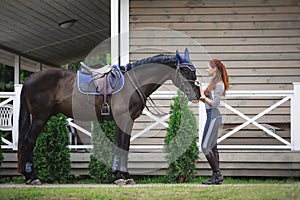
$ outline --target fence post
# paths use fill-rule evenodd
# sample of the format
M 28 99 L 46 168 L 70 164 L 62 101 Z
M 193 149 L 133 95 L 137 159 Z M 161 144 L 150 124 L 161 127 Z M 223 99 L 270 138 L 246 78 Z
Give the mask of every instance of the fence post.
M 199 102 L 199 108 L 198 106 L 199 112 L 199 113 L 198 129 L 199 133 L 198 132 L 199 140 L 199 151 L 202 152 L 201 146 L 202 142 L 203 133 L 206 121 L 206 113 L 205 104 L 201 102 Z
M 203 133 L 206 121 L 206 111 L 205 104 L 201 102 L 199 102 L 198 112 L 199 114 L 198 127 L 199 131 L 198 129 L 199 143 L 199 152 L 202 152 L 201 146 L 202 142 Z M 208 85 L 208 83 L 201 83 L 201 90 L 205 90 Z
M 22 88 L 22 85 L 20 84 L 15 84 L 15 93 L 13 105 L 13 125 L 12 136 L 13 150 L 17 150 L 18 148 L 18 127 L 19 129 L 18 125 L 20 106 L 20 96 Z
M 291 100 L 291 142 L 292 150 L 296 151 L 300 151 L 300 122 L 299 124 L 300 118 L 300 82 L 295 82 L 294 84 L 293 82 L 294 88 L 294 92 L 293 96 Z

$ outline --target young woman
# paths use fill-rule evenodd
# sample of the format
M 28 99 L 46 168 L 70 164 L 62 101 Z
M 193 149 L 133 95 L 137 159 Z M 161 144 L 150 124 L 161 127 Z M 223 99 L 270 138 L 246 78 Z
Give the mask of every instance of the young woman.
M 203 184 L 219 184 L 223 181 L 223 177 L 220 171 L 219 166 L 219 155 L 217 147 L 218 129 L 220 126 L 222 121 L 222 117 L 220 112 L 218 108 L 220 104 L 221 98 L 229 88 L 229 82 L 227 72 L 225 67 L 221 61 L 217 59 L 213 59 L 209 61 L 207 71 L 208 75 L 212 77 L 211 81 L 206 89 L 201 91 L 201 97 L 199 100 L 205 103 L 207 118 L 203 134 L 202 142 L 201 146 L 202 150 L 208 161 L 213 172 L 212 177 L 208 180 L 203 182 Z

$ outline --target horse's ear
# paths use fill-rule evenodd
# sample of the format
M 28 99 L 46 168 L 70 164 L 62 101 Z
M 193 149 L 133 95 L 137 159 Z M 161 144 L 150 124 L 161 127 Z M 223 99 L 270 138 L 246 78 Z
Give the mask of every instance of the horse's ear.
M 188 48 L 186 48 L 184 52 L 184 56 L 186 60 L 190 63 L 191 62 L 190 59 Z
M 177 60 L 181 63 L 184 62 L 184 57 L 179 54 L 178 50 L 176 50 L 176 56 Z

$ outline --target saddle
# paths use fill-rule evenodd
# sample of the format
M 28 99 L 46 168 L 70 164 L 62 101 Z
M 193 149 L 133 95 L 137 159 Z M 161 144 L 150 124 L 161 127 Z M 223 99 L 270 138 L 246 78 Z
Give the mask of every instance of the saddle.
M 81 63 L 82 69 L 77 72 L 77 83 L 78 89 L 81 93 L 86 94 L 90 94 L 100 96 L 98 95 L 103 95 L 103 104 L 101 110 L 101 115 L 110 115 L 110 107 L 107 101 L 107 96 L 110 95 L 115 94 L 121 91 L 124 85 L 124 76 L 121 71 L 119 65 L 114 65 L 112 66 L 108 65 L 98 69 L 94 69 L 89 67 L 82 62 Z

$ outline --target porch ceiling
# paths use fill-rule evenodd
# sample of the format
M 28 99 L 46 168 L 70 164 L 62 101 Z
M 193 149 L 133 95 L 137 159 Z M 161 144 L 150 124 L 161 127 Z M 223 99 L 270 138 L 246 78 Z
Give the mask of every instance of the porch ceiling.
M 0 63 L 7 64 L 11 63 L 12 53 L 52 66 L 57 66 L 71 62 L 85 57 L 93 48 L 104 40 L 110 37 L 110 0 L 99 0 L 95 1 L 91 0 L 32 0 L 28 1 L 20 0 L 2 0 L 0 8 Z M 59 27 L 59 23 L 72 19 L 76 19 L 76 23 L 70 28 L 66 29 Z

